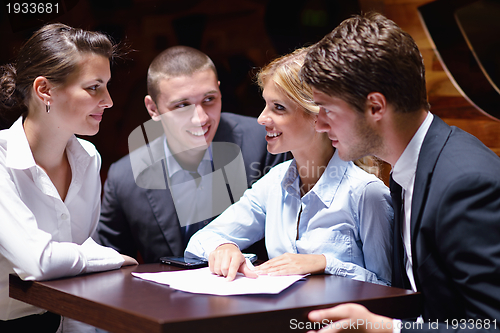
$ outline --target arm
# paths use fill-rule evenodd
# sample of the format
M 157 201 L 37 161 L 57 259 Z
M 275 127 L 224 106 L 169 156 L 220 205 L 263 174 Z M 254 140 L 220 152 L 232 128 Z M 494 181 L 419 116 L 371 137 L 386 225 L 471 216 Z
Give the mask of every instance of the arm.
M 326 264 L 325 273 L 348 277 L 357 280 L 386 285 L 390 285 L 391 273 L 392 243 L 392 233 L 393 213 L 389 191 L 381 182 L 376 181 L 366 184 L 358 199 L 355 198 L 356 202 L 353 206 L 354 214 L 359 222 L 359 239 L 364 260 L 365 267 L 353 263 L 340 260 L 336 257 L 334 253 L 324 252 L 323 254 L 326 258 Z M 352 238 L 352 242 L 357 241 Z
M 20 194 L 8 171 L 3 166 L 0 171 L 0 188 L 2 188 L 2 199 L 0 203 L 0 216 L 2 216 L 2 229 L 0 233 L 1 255 L 12 263 L 12 269 L 24 280 L 42 280 L 97 271 L 119 268 L 123 262 L 123 258 L 114 250 L 97 245 L 90 238 L 81 245 L 69 242 L 56 242 L 52 240 L 51 234 L 38 228 L 39 223 L 50 227 L 50 217 L 40 215 L 41 221 L 37 221 L 37 218 L 29 208 L 21 199 Z
M 394 219 L 391 197 L 388 188 L 381 182 L 370 182 L 366 186 L 360 198 L 358 209 L 360 228 L 359 227 L 366 270 L 374 273 L 373 282 L 386 285 L 390 285 L 391 280 L 392 268 L 393 234 L 393 227 Z
M 479 175 L 474 177 L 466 177 L 456 180 L 439 194 L 440 201 L 427 203 L 432 211 L 436 211 L 435 218 L 436 243 L 439 254 L 450 276 L 456 291 L 460 292 L 465 318 L 459 318 L 454 322 L 451 317 L 446 324 L 443 320 L 426 322 L 421 327 L 410 322 L 402 322 L 403 326 L 402 332 L 443 332 L 447 331 L 460 332 L 492 332 L 498 330 L 500 319 L 500 284 L 500 274 L 498 270 L 500 266 L 500 226 L 499 222 L 500 208 L 500 182 L 485 175 Z M 309 319 L 313 321 L 331 320 L 335 322 L 364 320 L 381 321 L 387 322 L 388 318 L 378 316 L 355 304 L 346 304 L 325 310 L 314 311 L 309 314 Z M 405 323 L 411 324 L 412 329 L 405 329 Z M 392 329 L 383 331 L 391 333 Z M 328 331 L 323 332 L 336 332 L 337 330 Z M 435 295 L 442 298 L 444 295 Z
M 474 176 L 467 176 L 455 179 L 442 193 L 435 207 L 435 230 L 437 255 L 441 260 L 435 264 L 442 264 L 441 271 L 447 272 L 448 288 L 442 292 L 452 292 L 455 299 L 459 299 L 465 318 L 457 319 L 485 319 L 496 320 L 497 330 L 500 319 L 500 277 L 500 222 L 500 182 L 497 175 L 477 172 Z M 428 273 L 431 267 L 426 264 L 431 260 L 419 263 L 419 277 L 424 289 L 424 283 L 431 284 L 434 276 Z M 468 330 L 468 326 L 458 325 L 457 330 Z M 443 295 L 428 295 L 431 302 L 434 297 L 447 297 Z M 480 331 L 479 327 L 475 327 L 475 331 Z
M 232 205 L 225 211 L 204 228 L 200 230 L 192 236 L 188 244 L 185 252 L 186 256 L 192 255 L 208 259 L 211 252 L 221 245 L 227 243 L 236 245 L 239 248 L 245 248 L 256 242 L 264 237 L 265 219 L 265 207 L 260 200 L 260 191 L 254 187 L 260 182 L 256 182 L 251 189 L 246 190 L 244 194 L 239 201 Z
M 266 205 L 268 193 L 270 192 L 273 177 L 272 172 L 254 183 L 251 189 L 246 190 L 240 200 L 231 206 L 207 226 L 196 233 L 191 239 L 186 249 L 185 255 L 202 257 L 207 259 L 215 265 L 217 262 L 217 267 L 213 266 L 213 272 L 221 272 L 226 270 L 231 260 L 224 258 L 229 257 L 235 259 L 235 265 L 241 265 L 243 258 L 241 254 L 240 248 L 245 248 L 264 237 L 266 216 Z M 231 244 L 231 247 L 222 247 L 223 244 Z M 225 263 L 225 267 L 219 267 L 219 263 Z M 234 251 L 224 251 L 228 248 Z M 235 272 L 233 267 L 231 273 Z
M 286 253 L 284 254 L 269 260 L 256 268 L 255 273 L 257 274 L 280 275 L 303 274 L 315 274 L 324 273 L 326 266 L 326 259 L 324 255 L 320 254 L 302 254 Z

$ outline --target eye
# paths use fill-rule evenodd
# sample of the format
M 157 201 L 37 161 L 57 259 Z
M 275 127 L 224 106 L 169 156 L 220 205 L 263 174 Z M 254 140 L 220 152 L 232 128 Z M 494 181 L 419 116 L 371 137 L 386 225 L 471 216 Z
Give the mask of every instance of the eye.
M 331 113 L 331 111 L 321 106 L 320 109 L 322 109 L 327 115 L 330 111 Z
M 99 87 L 99 85 L 94 85 L 87 88 L 87 89 L 92 91 L 96 91 Z
M 190 105 L 190 104 L 186 102 L 181 102 L 183 103 L 180 103 L 174 106 L 174 108 L 178 109 L 186 107 Z
M 210 96 L 206 97 L 203 101 L 203 103 L 209 103 L 215 100 L 215 96 Z
M 274 103 L 274 106 L 275 110 L 281 111 L 285 111 L 286 109 L 283 105 L 276 103 Z

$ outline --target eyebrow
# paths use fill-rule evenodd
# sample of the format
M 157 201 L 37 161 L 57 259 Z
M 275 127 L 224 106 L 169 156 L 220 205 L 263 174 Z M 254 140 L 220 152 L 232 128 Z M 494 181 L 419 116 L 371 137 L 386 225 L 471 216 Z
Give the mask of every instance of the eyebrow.
M 188 101 L 188 98 L 180 98 L 182 99 L 174 100 L 168 103 L 169 105 L 176 104 L 182 102 Z M 218 90 L 213 90 L 208 92 L 203 95 L 204 97 L 208 95 L 210 95 L 218 92 L 216 91 Z

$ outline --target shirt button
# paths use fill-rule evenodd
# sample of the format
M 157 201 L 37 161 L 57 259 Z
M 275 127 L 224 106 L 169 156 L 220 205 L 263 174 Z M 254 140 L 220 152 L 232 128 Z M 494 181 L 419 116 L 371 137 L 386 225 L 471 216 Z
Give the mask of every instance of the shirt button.
M 68 219 L 68 215 L 64 213 L 62 214 L 61 215 L 61 219 L 65 220 Z

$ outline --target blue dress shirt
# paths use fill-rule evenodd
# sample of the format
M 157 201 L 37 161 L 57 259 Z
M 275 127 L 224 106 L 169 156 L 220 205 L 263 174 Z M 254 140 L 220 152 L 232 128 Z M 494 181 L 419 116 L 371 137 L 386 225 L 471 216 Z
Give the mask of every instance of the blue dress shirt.
M 351 162 L 342 161 L 336 152 L 319 180 L 310 191 L 301 198 L 299 185 L 300 180 L 295 160 L 287 161 L 276 166 L 244 193 L 243 197 L 191 238 L 186 250 L 186 256 L 208 257 L 211 252 L 224 243 L 232 243 L 243 249 L 256 242 L 264 237 L 269 258 L 273 258 L 285 253 L 308 254 L 324 254 L 327 262 L 325 273 L 348 277 L 368 282 L 390 285 L 391 276 L 393 211 L 389 190 L 378 178 L 364 171 Z M 300 223 L 296 224 L 300 216 Z

